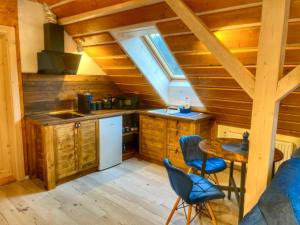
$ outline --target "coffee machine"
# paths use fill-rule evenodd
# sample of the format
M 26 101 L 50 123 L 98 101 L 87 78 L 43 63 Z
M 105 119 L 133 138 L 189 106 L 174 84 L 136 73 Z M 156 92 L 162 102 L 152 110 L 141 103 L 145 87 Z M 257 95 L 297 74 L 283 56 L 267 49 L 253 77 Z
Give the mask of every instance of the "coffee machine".
M 92 98 L 93 98 L 92 94 L 88 93 L 84 93 L 82 94 L 78 94 L 78 112 L 84 114 L 89 114 L 91 110 L 91 106 Z

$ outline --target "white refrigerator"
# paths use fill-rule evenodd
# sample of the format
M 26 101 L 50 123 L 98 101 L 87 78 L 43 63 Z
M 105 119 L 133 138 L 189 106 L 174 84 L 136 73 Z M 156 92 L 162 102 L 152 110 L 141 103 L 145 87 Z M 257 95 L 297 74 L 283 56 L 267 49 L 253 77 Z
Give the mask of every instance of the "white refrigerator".
M 121 163 L 122 161 L 122 116 L 117 116 L 115 117 L 105 118 L 99 120 L 99 170 L 104 170 L 117 165 Z

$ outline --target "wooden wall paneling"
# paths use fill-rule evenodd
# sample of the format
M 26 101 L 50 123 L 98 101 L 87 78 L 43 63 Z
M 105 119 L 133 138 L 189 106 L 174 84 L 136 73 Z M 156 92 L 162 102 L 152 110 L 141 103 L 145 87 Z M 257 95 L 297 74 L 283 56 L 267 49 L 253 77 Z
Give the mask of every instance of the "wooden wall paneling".
M 205 15 L 200 17 L 207 26 L 212 30 L 233 29 L 237 29 L 249 27 L 259 27 L 261 19 L 261 6 L 252 7 L 236 10 L 227 11 L 227 12 L 216 13 L 212 15 Z M 190 33 L 190 31 L 184 23 L 180 20 L 174 20 L 172 21 L 168 21 L 162 22 L 157 24 L 162 34 L 165 35 L 176 33 Z M 293 0 L 291 5 L 290 22 L 295 22 L 294 20 L 299 19 L 300 6 L 297 0 Z
M 189 78 L 202 77 L 231 77 L 225 69 L 221 66 L 213 66 L 207 65 L 205 66 L 180 66 L 184 69 L 186 76 L 187 74 Z M 285 65 L 284 68 L 283 74 L 286 75 L 296 67 L 296 65 Z M 247 67 L 249 71 L 255 74 L 256 72 L 256 65 L 249 65 L 245 67 Z
M 116 75 L 116 76 L 125 75 L 123 76 L 137 75 L 141 74 L 139 70 L 136 68 L 107 68 L 103 70 L 106 71 L 104 72 L 110 76 L 110 77 Z
M 25 113 L 28 114 L 46 112 L 61 110 L 72 110 L 76 107 L 74 99 L 77 97 L 77 93 L 90 92 L 94 95 L 94 100 L 99 100 L 108 95 L 116 96 L 122 94 L 121 90 L 106 76 L 68 75 L 65 76 L 61 75 L 45 75 L 27 74 L 23 74 L 23 87 L 24 91 Z
M 160 3 L 153 5 L 118 13 L 93 19 L 71 24 L 65 26 L 67 32 L 73 36 L 75 35 L 86 34 L 104 31 L 137 24 L 167 20 L 172 20 L 176 18 L 176 16 L 172 10 L 164 3 Z M 260 19 L 261 7 L 252 7 L 244 9 L 232 10 L 231 6 L 238 6 L 242 4 L 241 1 L 227 1 L 222 4 L 218 4 L 218 7 L 215 6 L 215 3 L 206 4 L 206 11 L 203 10 L 201 2 L 197 1 L 198 4 L 193 4 L 193 9 L 196 12 L 201 12 L 204 16 L 201 16 L 205 23 L 217 27 L 237 25 L 241 24 L 258 22 Z M 214 13 L 217 8 L 223 8 L 225 12 L 221 12 L 222 10 L 217 11 L 217 13 Z M 240 17 L 241 13 L 247 16 Z M 183 27 L 180 23 L 175 25 Z M 213 15 L 204 15 L 205 13 Z M 125 21 L 124 18 L 128 18 Z
M 59 17 L 67 17 L 86 12 L 111 6 L 117 4 L 118 4 L 130 1 L 128 0 L 76 0 L 65 4 L 58 7 L 52 8 L 52 11 Z
M 202 41 L 205 45 L 218 60 L 226 69 L 231 75 L 247 93 L 251 97 L 253 97 L 254 87 L 254 77 L 252 73 L 246 68 L 243 65 L 237 58 L 233 56 L 227 48 L 213 35 L 205 23 L 195 15 L 193 11 L 182 1 L 166 0 L 169 5 L 179 17 L 189 28 L 198 39 Z
M 258 48 L 258 42 L 260 27 L 253 27 L 249 28 L 245 28 L 228 30 L 223 30 L 214 32 L 218 39 L 228 48 L 233 49 L 254 48 Z M 185 34 L 178 34 L 174 33 L 170 36 L 166 36 L 165 39 L 168 44 L 170 48 L 174 53 L 179 52 L 197 51 L 198 52 L 208 52 L 207 48 L 196 38 L 196 36 L 191 33 Z M 288 46 L 299 46 L 300 42 L 300 22 L 291 22 L 289 25 L 289 29 L 287 42 Z
M 175 56 L 178 61 L 180 65 L 187 66 L 220 66 L 221 64 L 212 54 L 208 53 L 200 53 L 197 52 L 193 53 L 179 53 L 175 54 Z M 244 49 L 246 50 L 241 50 L 233 51 L 233 55 L 245 65 L 255 65 L 257 60 L 257 50 L 255 49 Z M 287 49 L 286 52 L 285 64 L 288 65 L 296 65 L 300 64 L 300 49 L 295 48 L 297 49 L 291 48 L 293 49 Z
M 95 6 L 95 9 L 88 10 L 84 12 L 80 13 L 75 14 L 77 15 L 72 15 L 65 17 L 61 18 L 58 20 L 59 24 L 63 25 L 70 24 L 94 18 L 102 17 L 108 15 L 117 13 L 133 9 L 138 8 L 149 5 L 152 5 L 156 3 L 162 2 L 164 0 L 134 0 L 130 1 L 128 0 L 124 2 L 117 2 L 116 4 L 112 4 L 112 1 L 110 1 L 110 5 L 105 7 L 101 7 Z M 83 3 L 82 1 L 81 4 Z
M 251 98 L 241 89 L 232 89 L 214 88 L 202 88 L 196 87 L 195 90 L 201 98 L 209 98 L 229 100 L 236 101 L 240 101 L 251 102 Z
M 206 106 L 208 107 L 212 106 L 210 107 L 216 106 L 226 108 L 233 108 L 246 109 L 251 110 L 252 108 L 252 102 L 238 101 L 231 100 L 212 98 L 203 98 L 205 97 L 201 98 L 201 99 Z
M 213 77 L 190 77 L 189 75 L 189 80 L 193 87 L 204 87 L 221 88 L 221 87 L 228 88 L 240 88 L 240 87 L 236 81 L 231 77 L 226 78 L 222 77 L 223 78 Z
M 134 94 L 139 96 L 142 105 L 157 107 L 157 106 L 161 107 L 165 105 L 160 97 L 156 92 L 149 82 L 141 73 L 135 64 L 118 43 L 110 44 L 99 44 L 95 47 L 91 42 L 90 44 L 94 46 L 86 47 L 87 52 L 108 76 L 111 81 L 125 94 Z M 144 94 L 151 95 L 151 98 L 144 98 Z
M 103 32 L 105 33 L 100 33 L 98 34 L 81 37 L 77 37 L 73 39 L 77 42 L 79 42 L 85 47 L 93 45 L 107 44 L 111 44 L 116 41 L 114 39 L 108 32 Z
M 95 46 L 85 47 L 84 46 L 84 51 L 90 56 L 93 58 L 94 57 L 105 55 L 106 56 L 115 56 L 122 55 L 126 54 L 124 52 L 119 45 L 120 44 L 114 43 L 112 44 L 104 44 Z
M 38 0 L 38 1 L 47 3 L 52 9 L 59 17 L 65 17 L 73 15 L 78 14 L 100 8 L 104 8 L 126 2 L 129 0 Z M 234 8 L 240 5 L 247 4 L 252 5 L 250 4 L 260 3 L 260 0 L 232 0 L 224 2 L 213 2 L 213 4 L 208 0 L 203 1 L 199 2 L 196 0 L 187 0 L 185 1 L 189 6 L 189 7 L 193 8 L 198 11 L 202 10 L 205 11 L 210 11 L 217 10 L 221 8 Z M 152 4 L 160 1 L 149 1 L 149 4 Z M 138 2 L 136 3 L 139 7 L 142 4 Z
M 107 58 L 103 59 L 99 58 L 94 58 L 94 60 L 99 66 L 100 64 L 102 69 L 103 67 L 104 71 L 106 67 L 111 68 L 113 67 L 116 68 L 120 67 L 121 69 L 123 67 L 127 68 L 129 67 L 134 68 L 135 66 L 135 65 L 129 57 L 125 56 L 125 58 Z

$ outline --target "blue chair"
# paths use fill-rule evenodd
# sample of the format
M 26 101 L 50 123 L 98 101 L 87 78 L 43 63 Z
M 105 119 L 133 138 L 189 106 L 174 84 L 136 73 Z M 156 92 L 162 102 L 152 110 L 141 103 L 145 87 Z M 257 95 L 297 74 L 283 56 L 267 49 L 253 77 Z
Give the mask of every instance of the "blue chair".
M 193 206 L 195 206 L 196 212 L 196 216 L 204 210 L 208 210 L 208 212 L 212 220 L 213 224 L 217 224 L 216 220 L 211 207 L 208 201 L 215 199 L 223 199 L 225 196 L 223 192 L 219 188 L 215 186 L 206 179 L 202 177 L 195 174 L 186 174 L 181 170 L 174 167 L 168 159 L 164 159 L 163 163 L 166 168 L 171 186 L 172 188 L 178 196 L 174 205 L 169 215 L 165 224 L 168 225 L 173 217 L 175 210 L 182 208 L 185 210 L 186 207 L 188 207 L 187 220 L 187 225 L 188 225 L 192 222 L 191 215 Z M 182 199 L 182 202 L 179 206 L 179 203 Z
M 182 136 L 179 140 L 182 151 L 183 157 L 185 162 L 190 168 L 189 172 L 193 172 L 191 171 L 196 170 L 202 171 L 203 158 L 204 154 L 199 147 L 199 143 L 204 139 L 198 135 L 192 135 L 190 136 Z M 207 159 L 205 169 L 205 174 L 208 174 L 211 179 L 217 184 L 219 185 L 219 183 L 217 177 L 215 173 L 220 172 L 226 169 L 226 164 L 224 160 L 220 158 L 214 157 L 212 157 Z M 214 180 L 210 177 L 211 173 L 214 177 Z

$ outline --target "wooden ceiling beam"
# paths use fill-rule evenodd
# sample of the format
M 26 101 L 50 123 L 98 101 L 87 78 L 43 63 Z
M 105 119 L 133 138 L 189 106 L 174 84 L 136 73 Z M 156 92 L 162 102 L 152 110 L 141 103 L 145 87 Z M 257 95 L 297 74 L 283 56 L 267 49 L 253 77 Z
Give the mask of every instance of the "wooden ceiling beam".
M 32 1 L 36 1 L 41 3 L 45 3 L 45 4 L 49 5 L 49 8 L 52 9 L 56 7 L 57 7 L 70 3 L 76 1 L 74 0 L 54 0 L 56 1 L 50 0 L 30 0 Z
M 211 52 L 225 68 L 229 73 L 246 92 L 252 99 L 254 92 L 255 78 L 253 74 L 237 59 L 231 53 L 218 39 L 200 19 L 199 17 L 195 15 L 193 11 L 181 0 L 165 0 L 173 10 L 178 16 L 194 34 Z
M 282 78 L 281 79 L 278 84 L 277 89 L 277 98 L 276 96 L 277 101 L 279 101 L 286 97 L 289 94 L 295 90 L 299 87 L 300 87 L 300 65 L 298 66 L 288 74 Z
M 57 22 L 61 25 L 65 25 L 79 22 L 104 16 L 121 12 L 146 6 L 158 3 L 164 1 L 162 0 L 130 0 L 132 1 L 125 2 L 118 4 L 117 4 L 103 8 L 98 9 L 90 11 L 75 15 L 61 18 Z

